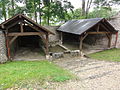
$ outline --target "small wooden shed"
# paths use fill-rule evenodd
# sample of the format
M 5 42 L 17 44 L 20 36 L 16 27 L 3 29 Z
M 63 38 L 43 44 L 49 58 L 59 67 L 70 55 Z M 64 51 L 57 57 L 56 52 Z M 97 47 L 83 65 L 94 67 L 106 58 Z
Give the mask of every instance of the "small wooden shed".
M 68 39 L 70 38 L 75 40 L 74 41 L 77 39 L 79 39 L 79 47 L 80 51 L 82 51 L 83 41 L 83 40 L 87 38 L 88 35 L 91 35 L 91 37 L 94 35 L 106 35 L 106 36 L 108 39 L 108 47 L 111 47 L 112 34 L 116 34 L 115 46 L 117 42 L 117 35 L 118 31 L 116 30 L 115 29 L 106 19 L 102 18 L 94 18 L 92 19 L 73 20 L 70 20 L 68 21 L 57 29 L 57 30 L 60 34 L 61 41 L 64 42 L 63 40 L 65 35 L 67 40 Z M 76 39 L 75 36 L 78 36 Z M 90 39 L 89 42 L 91 41 Z
M 44 48 L 45 54 L 48 55 L 49 49 L 48 50 L 49 46 L 48 47 L 49 41 L 48 43 L 49 39 L 49 35 L 51 34 L 55 34 L 53 33 L 47 29 L 34 22 L 34 21 L 22 14 L 17 14 L 19 15 L 16 15 L 0 24 L 0 26 L 5 34 L 6 39 L 7 53 L 9 60 L 11 57 L 11 46 L 16 39 L 20 37 L 23 37 L 25 36 L 29 38 L 28 36 L 39 36 L 37 37 L 41 38 L 42 41 L 44 45 L 43 44 Z M 32 41 L 29 41 L 31 40 L 27 41 L 27 43 Z M 24 38 L 20 41 L 22 41 L 23 40 L 24 42 Z

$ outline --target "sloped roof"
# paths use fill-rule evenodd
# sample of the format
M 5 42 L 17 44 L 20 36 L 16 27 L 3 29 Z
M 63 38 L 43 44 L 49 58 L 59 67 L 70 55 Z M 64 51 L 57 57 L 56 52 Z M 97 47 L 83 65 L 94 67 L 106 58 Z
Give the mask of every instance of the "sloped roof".
M 62 31 L 63 32 L 75 34 L 80 35 L 86 31 L 93 27 L 97 24 L 101 22 L 104 23 L 104 22 L 112 29 L 109 31 L 113 32 L 111 31 L 115 32 L 116 32 L 116 31 L 112 25 L 108 22 L 107 21 L 106 19 L 100 18 L 92 18 L 94 19 L 89 19 L 75 20 L 70 20 L 68 21 L 57 29 L 58 31 Z
M 6 26 L 11 24 L 17 21 L 23 19 L 21 20 L 25 20 L 39 28 L 39 29 L 49 33 L 51 34 L 55 34 L 44 27 L 38 24 L 31 19 L 22 14 L 18 14 L 14 16 L 11 18 L 10 18 L 7 20 L 1 23 L 0 26 L 2 29 L 6 29 Z

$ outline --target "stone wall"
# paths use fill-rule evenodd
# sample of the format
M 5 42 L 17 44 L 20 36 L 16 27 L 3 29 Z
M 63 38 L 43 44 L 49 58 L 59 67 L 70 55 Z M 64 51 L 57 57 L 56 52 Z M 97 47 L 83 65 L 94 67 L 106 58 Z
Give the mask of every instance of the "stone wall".
M 118 48 L 120 48 L 120 12 L 117 13 L 117 14 L 112 17 L 111 17 L 109 22 L 113 25 L 115 29 L 119 31 L 118 34 L 117 49 Z M 113 44 L 115 40 L 112 40 L 112 42 Z M 112 39 L 115 39 L 115 35 L 113 35 L 114 38 Z
M 0 63 L 5 63 L 7 61 L 6 50 L 5 37 L 3 32 L 1 30 L 0 32 Z
M 51 44 L 52 43 L 53 44 L 57 42 L 59 42 L 59 34 L 56 30 L 60 27 L 58 26 L 43 26 L 52 32 L 56 34 L 55 35 L 51 35 L 53 34 L 49 35 L 49 43 Z

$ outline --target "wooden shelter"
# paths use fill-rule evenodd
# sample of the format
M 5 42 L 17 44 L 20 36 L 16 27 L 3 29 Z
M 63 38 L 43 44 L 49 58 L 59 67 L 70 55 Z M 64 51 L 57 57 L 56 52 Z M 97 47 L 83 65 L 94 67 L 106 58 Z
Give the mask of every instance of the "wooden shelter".
M 57 29 L 57 30 L 60 34 L 61 41 L 63 41 L 63 34 L 66 33 L 72 35 L 69 37 L 66 37 L 66 39 L 69 38 L 68 39 L 74 35 L 75 37 L 75 35 L 78 36 L 79 40 L 79 47 L 80 51 L 82 51 L 83 41 L 88 35 L 106 35 L 106 36 L 108 39 L 108 47 L 110 48 L 111 46 L 112 34 L 116 34 L 116 38 L 115 43 L 117 43 L 117 35 L 118 31 L 116 30 L 115 29 L 106 19 L 102 18 L 96 18 L 92 19 L 88 19 L 76 20 L 72 20 L 68 21 Z
M 5 33 L 6 39 L 7 52 L 9 60 L 11 57 L 11 48 L 10 48 L 13 43 L 17 38 L 25 36 L 27 37 L 30 36 L 39 36 L 43 42 L 44 44 L 44 50 L 47 56 L 49 51 L 48 46 L 49 48 L 48 44 L 49 38 L 49 34 L 55 34 L 45 28 L 34 22 L 34 21 L 22 14 L 17 14 L 19 15 L 16 15 L 0 24 L 0 26 Z M 31 42 L 30 40 L 29 42 Z

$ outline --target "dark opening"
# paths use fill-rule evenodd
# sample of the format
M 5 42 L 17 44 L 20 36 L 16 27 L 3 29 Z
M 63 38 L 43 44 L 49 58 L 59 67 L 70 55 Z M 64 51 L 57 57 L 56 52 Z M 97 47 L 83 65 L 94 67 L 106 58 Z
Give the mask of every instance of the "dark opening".
M 73 34 L 69 33 L 63 33 L 63 45 L 64 45 L 70 49 L 73 50 L 78 50 L 79 49 L 79 45 L 80 41 L 79 43 L 80 36 L 78 35 Z
M 14 43 L 12 47 L 13 47 L 14 51 L 14 53 L 15 57 L 13 58 L 18 59 L 18 58 L 21 59 L 40 59 L 44 56 L 44 52 L 42 48 L 44 46 L 42 41 L 40 37 L 38 36 L 20 36 L 22 37 L 18 37 Z
M 19 37 L 18 39 L 18 43 L 19 47 L 23 47 L 32 48 L 40 48 L 39 41 L 40 43 L 40 38 L 37 36 L 22 36 L 24 37 Z

